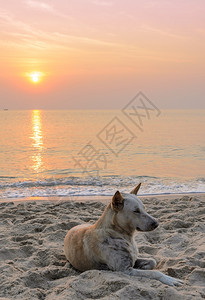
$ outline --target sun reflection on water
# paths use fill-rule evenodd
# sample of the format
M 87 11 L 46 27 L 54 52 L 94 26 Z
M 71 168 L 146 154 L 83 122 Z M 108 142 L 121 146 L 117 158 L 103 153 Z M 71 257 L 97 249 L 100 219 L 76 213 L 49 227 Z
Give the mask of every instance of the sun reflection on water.
M 44 147 L 43 144 L 42 128 L 41 115 L 41 111 L 39 110 L 33 110 L 32 113 L 32 137 L 31 137 L 33 140 L 32 146 L 33 146 L 35 150 L 35 154 L 32 157 L 33 163 L 32 168 L 37 172 L 39 172 L 43 170 L 43 161 L 42 152 Z

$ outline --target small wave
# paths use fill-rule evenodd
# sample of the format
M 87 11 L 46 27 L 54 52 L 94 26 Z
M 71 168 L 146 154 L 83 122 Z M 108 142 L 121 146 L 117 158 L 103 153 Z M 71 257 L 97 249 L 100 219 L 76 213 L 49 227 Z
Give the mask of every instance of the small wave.
M 10 188 L 39 187 L 49 187 L 56 186 L 56 187 L 61 185 L 70 186 L 74 185 L 75 186 L 86 186 L 90 185 L 97 186 L 127 186 L 127 184 L 131 185 L 135 185 L 137 182 L 142 181 L 146 182 L 147 181 L 153 179 L 157 179 L 157 177 L 145 176 L 128 177 L 112 176 L 105 176 L 101 177 L 73 177 L 57 178 L 53 177 L 48 179 L 42 180 L 29 180 L 13 182 L 0 182 L 0 189 Z M 12 177 L 8 177 L 6 178 L 10 178 Z
M 10 176 L 0 176 L 0 179 L 16 179 L 18 177 Z
M 52 178 L 41 180 L 10 182 L 0 182 L 0 198 L 13 198 L 36 197 L 65 196 L 69 197 L 72 196 L 111 196 L 117 189 L 123 192 L 131 191 L 139 182 L 143 183 L 139 193 L 142 195 L 167 194 L 196 193 L 201 193 L 205 192 L 205 180 L 197 178 L 196 179 L 180 181 L 176 178 L 161 178 L 149 176 L 122 177 L 120 176 L 106 176 L 102 177 L 88 177 L 82 178 L 78 177 Z
M 205 178 L 198 178 L 197 181 L 200 182 L 205 182 Z

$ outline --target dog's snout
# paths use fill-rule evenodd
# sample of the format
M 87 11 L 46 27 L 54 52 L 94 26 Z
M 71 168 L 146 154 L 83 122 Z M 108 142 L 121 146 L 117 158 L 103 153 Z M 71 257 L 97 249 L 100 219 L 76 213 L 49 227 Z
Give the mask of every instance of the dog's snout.
M 158 223 L 158 222 L 154 220 L 151 225 L 153 229 L 157 228 L 159 224 Z

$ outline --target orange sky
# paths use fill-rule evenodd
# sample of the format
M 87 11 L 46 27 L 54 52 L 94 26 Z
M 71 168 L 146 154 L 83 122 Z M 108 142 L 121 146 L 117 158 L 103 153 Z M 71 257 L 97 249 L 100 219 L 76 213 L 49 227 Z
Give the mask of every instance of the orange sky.
M 112 0 L 17 0 L 0 0 L 0 61 L 1 65 L 0 108 L 19 109 L 49 109 L 122 108 L 140 89 L 161 108 L 205 108 L 204 96 L 205 92 L 205 0 L 199 0 Z M 33 71 L 41 73 L 38 83 L 33 84 L 30 75 Z

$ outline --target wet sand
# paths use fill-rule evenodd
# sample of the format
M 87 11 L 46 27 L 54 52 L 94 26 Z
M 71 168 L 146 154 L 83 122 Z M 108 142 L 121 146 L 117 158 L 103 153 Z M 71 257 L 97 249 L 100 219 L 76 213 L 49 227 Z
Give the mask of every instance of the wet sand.
M 188 195 L 172 195 L 148 196 L 140 197 L 146 206 L 148 212 L 158 220 L 160 225 L 154 232 L 136 233 L 135 238 L 141 257 L 154 257 L 157 262 L 157 269 L 167 274 L 184 280 L 184 285 L 176 288 L 167 286 L 155 280 L 133 277 L 117 272 L 92 270 L 81 273 L 77 271 L 66 261 L 63 250 L 63 240 L 68 230 L 75 225 L 86 223 L 93 224 L 99 217 L 110 200 L 110 197 L 96 197 L 89 201 L 89 197 L 81 197 L 71 200 L 67 198 L 49 198 L 24 199 L 16 201 L 8 200 L 0 203 L 0 268 L 1 272 L 0 283 L 0 299 L 44 299 L 48 300 L 61 299 L 79 299 L 194 299 L 205 299 L 205 293 L 205 204 L 205 193 Z

